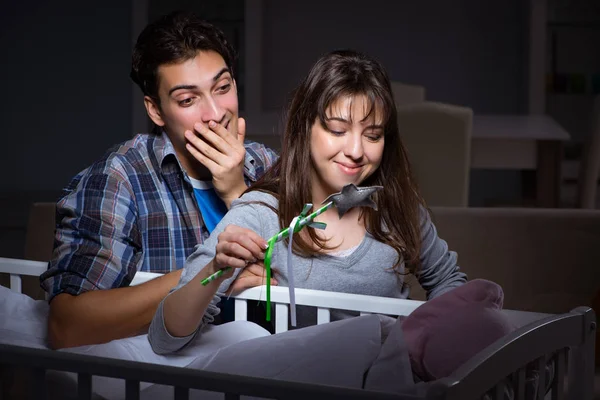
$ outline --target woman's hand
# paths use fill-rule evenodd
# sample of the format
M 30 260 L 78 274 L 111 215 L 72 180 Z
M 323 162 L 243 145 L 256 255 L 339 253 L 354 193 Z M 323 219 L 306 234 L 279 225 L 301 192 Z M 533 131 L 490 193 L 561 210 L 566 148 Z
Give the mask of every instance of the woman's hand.
M 263 263 L 253 263 L 249 265 L 242 271 L 240 273 L 227 291 L 227 296 L 231 295 L 236 296 L 246 289 L 266 284 L 266 270 Z M 278 285 L 277 280 L 272 276 L 278 271 L 274 268 L 271 268 L 272 272 L 271 281 L 271 285 Z
M 252 230 L 229 224 L 218 236 L 218 241 L 214 258 L 191 280 L 184 285 L 167 296 L 164 301 L 163 308 L 164 326 L 170 335 L 178 337 L 184 337 L 193 333 L 201 323 L 220 285 L 218 284 L 203 285 L 201 281 L 218 271 L 230 267 L 222 276 L 218 278 L 218 282 L 232 276 L 234 268 L 243 268 L 249 263 L 264 259 L 264 253 L 268 243 Z
M 264 259 L 267 242 L 255 232 L 251 230 L 233 225 L 228 225 L 223 232 L 219 234 L 216 249 L 216 253 L 212 263 L 215 271 L 231 267 L 231 269 L 225 272 L 222 277 L 226 278 L 231 277 L 235 268 L 245 268 L 248 264 L 257 262 Z

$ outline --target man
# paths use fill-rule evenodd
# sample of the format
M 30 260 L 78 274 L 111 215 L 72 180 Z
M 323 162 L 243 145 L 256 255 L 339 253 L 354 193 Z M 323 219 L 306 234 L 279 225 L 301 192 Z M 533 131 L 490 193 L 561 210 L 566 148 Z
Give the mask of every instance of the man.
M 154 134 L 141 134 L 119 145 L 74 178 L 57 204 L 57 226 L 53 256 L 48 271 L 40 277 L 42 287 L 50 294 L 48 333 L 50 347 L 60 348 L 103 343 L 116 339 L 145 333 L 160 302 L 178 282 L 185 260 L 196 244 L 203 242 L 234 200 L 274 162 L 276 154 L 258 143 L 244 143 L 245 123 L 238 115 L 238 100 L 233 68 L 233 50 L 220 30 L 190 14 L 178 12 L 168 15 L 147 26 L 139 36 L 133 52 L 131 77 L 143 91 L 146 110 L 156 127 Z M 134 287 L 128 285 L 138 270 L 165 273 L 162 277 Z M 262 271 L 254 264 L 245 277 L 262 279 Z

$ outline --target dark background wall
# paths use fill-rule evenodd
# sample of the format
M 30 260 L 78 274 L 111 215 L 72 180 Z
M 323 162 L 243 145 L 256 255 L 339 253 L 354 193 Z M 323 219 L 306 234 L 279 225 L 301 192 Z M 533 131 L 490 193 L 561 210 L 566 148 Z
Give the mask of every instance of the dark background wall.
M 320 55 L 336 48 L 353 48 L 365 52 L 381 61 L 393 80 L 426 86 L 428 99 L 473 107 L 478 113 L 508 113 L 525 112 L 527 88 L 526 75 L 527 61 L 527 1 L 515 0 L 497 1 L 457 0 L 453 1 L 435 0 L 413 1 L 360 0 L 332 1 L 309 0 L 292 2 L 265 0 L 264 7 L 263 106 L 269 109 L 278 108 L 288 92 L 306 72 Z
M 129 77 L 131 47 L 130 32 L 130 4 L 125 1 L 114 0 L 94 2 L 28 0 L 9 2 L 0 13 L 0 42 L 2 91 L 0 111 L 1 115 L 3 152 L 0 158 L 1 192 L 38 190 L 43 191 L 60 189 L 70 177 L 100 155 L 112 144 L 131 137 L 131 86 Z
M 143 4 L 120 0 L 93 2 L 27 0 L 3 5 L 0 15 L 0 73 L 3 88 L 0 103 L 3 148 L 0 167 L 0 256 L 20 256 L 28 208 L 31 201 L 52 201 L 72 176 L 95 160 L 112 145 L 130 138 L 141 124 L 132 105 L 136 95 L 129 77 L 131 49 L 136 35 L 134 10 L 145 12 L 143 21 L 177 8 L 194 9 L 223 28 L 240 50 L 239 79 L 243 88 L 246 61 L 261 64 L 261 100 L 263 111 L 279 110 L 292 89 L 320 55 L 334 48 L 356 48 L 378 58 L 386 67 L 392 79 L 426 86 L 428 99 L 469 106 L 479 113 L 522 113 L 527 102 L 527 2 L 518 0 L 483 2 L 476 0 L 372 1 L 262 1 L 263 16 L 258 37 L 263 56 L 245 53 L 244 45 L 244 0 L 231 0 L 216 2 L 150 0 Z M 514 173 L 476 174 L 472 178 L 472 203 L 479 206 L 485 197 L 510 196 L 520 190 L 519 175 Z

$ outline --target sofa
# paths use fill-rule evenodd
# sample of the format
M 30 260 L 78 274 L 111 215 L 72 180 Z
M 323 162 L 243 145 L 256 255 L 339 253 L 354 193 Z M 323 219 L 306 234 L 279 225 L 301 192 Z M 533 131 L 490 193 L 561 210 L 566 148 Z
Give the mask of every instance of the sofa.
M 458 263 L 470 279 L 481 278 L 491 280 L 501 285 L 505 293 L 504 308 L 553 313 L 565 312 L 579 305 L 590 305 L 600 288 L 600 210 L 515 208 L 477 208 L 437 207 L 432 209 L 432 217 L 440 236 L 448 242 L 450 249 L 458 253 Z

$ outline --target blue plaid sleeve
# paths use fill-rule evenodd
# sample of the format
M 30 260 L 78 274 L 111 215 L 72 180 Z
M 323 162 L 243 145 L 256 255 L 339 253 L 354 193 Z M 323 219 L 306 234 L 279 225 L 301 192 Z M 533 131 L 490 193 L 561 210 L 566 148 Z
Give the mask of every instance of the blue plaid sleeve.
M 262 144 L 250 141 L 245 141 L 246 156 L 245 169 L 246 183 L 250 184 L 261 178 L 264 174 L 277 160 L 279 156 L 276 152 Z
M 99 171 L 86 171 L 72 190 L 57 203 L 56 230 L 53 256 L 49 264 L 49 269 L 40 278 L 42 287 L 47 291 L 51 299 L 62 292 L 76 295 L 95 289 L 108 289 L 128 285 L 132 280 L 142 256 L 142 239 L 137 224 L 137 211 L 134 194 L 130 184 L 123 172 L 113 167 L 107 167 Z

